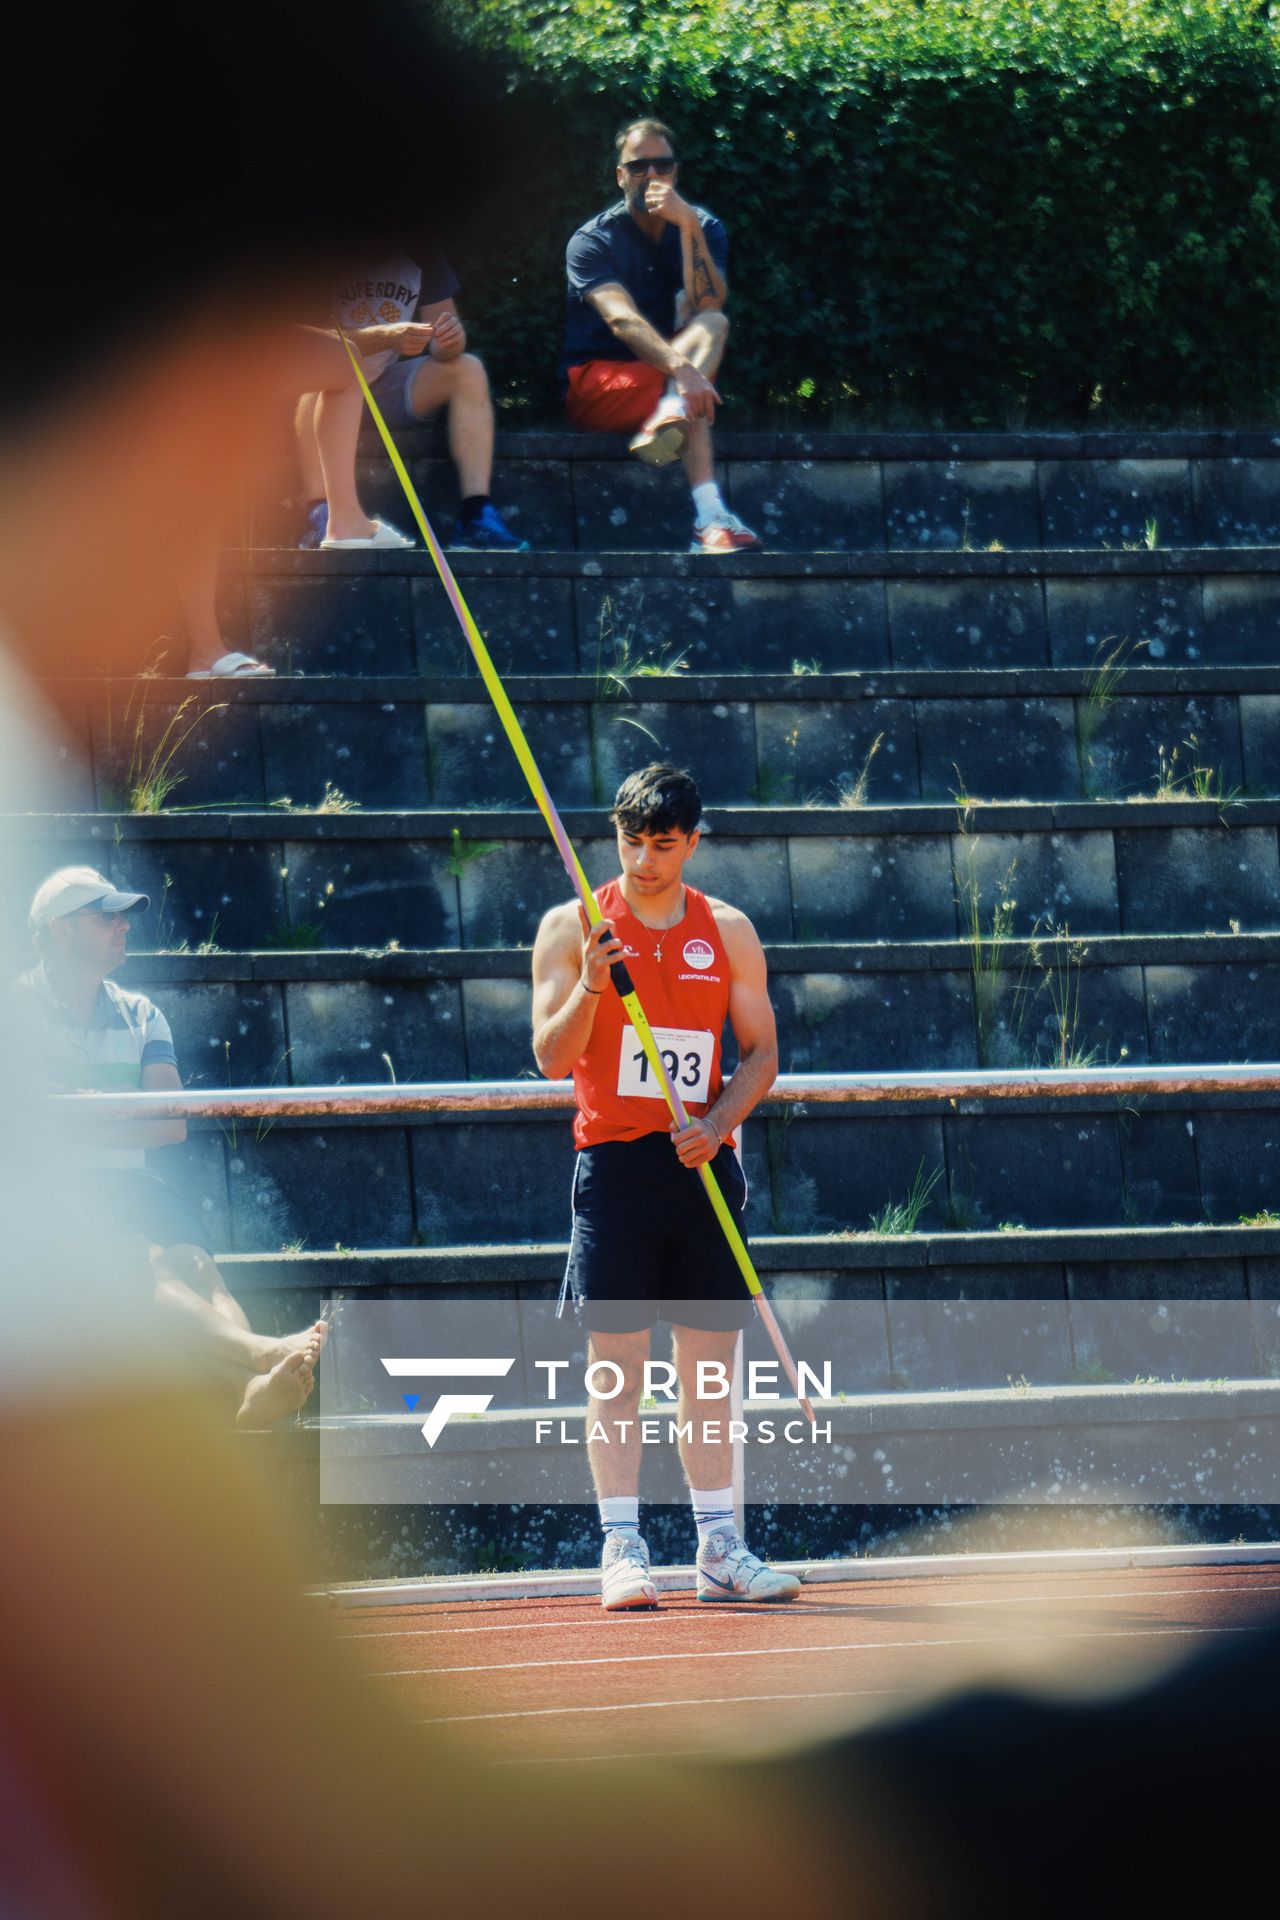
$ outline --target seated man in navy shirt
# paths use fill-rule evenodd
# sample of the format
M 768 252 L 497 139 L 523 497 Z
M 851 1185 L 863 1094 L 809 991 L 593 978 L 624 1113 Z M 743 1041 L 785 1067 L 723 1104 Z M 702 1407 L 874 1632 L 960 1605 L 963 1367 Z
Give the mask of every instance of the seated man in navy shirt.
M 663 466 L 681 456 L 692 491 L 695 521 L 691 546 L 694 551 L 730 552 L 760 545 L 758 537 L 727 509 L 715 481 L 711 428 L 719 395 L 713 383 L 729 331 L 725 313 L 728 240 L 724 225 L 710 213 L 685 201 L 676 190 L 677 164 L 673 134 L 657 120 L 643 119 L 625 126 L 617 136 L 617 183 L 625 198 L 585 223 L 571 238 L 567 249 L 568 317 L 562 365 L 568 414 L 575 425 L 591 430 L 632 432 L 631 450 L 648 463 Z

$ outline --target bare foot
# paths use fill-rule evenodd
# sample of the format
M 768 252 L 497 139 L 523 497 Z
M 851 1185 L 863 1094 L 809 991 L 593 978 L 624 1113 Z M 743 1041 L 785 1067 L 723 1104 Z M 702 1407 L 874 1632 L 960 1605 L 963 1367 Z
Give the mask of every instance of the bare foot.
M 257 1364 L 258 1370 L 265 1373 L 276 1366 L 281 1360 L 292 1355 L 302 1354 L 313 1368 L 327 1338 L 329 1324 L 319 1320 L 293 1334 L 281 1336 L 268 1344 Z
M 258 1430 L 267 1428 L 302 1406 L 313 1390 L 314 1376 L 303 1352 L 297 1351 L 288 1354 L 267 1373 L 255 1376 L 248 1382 L 237 1417 L 236 1426 Z

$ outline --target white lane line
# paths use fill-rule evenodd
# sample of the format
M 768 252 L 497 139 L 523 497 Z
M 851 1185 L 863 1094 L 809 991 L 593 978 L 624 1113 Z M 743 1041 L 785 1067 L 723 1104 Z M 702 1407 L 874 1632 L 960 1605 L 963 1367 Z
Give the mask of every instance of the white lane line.
M 876 1689 L 825 1689 L 813 1692 L 791 1692 L 676 1700 L 656 1700 L 598 1705 L 566 1706 L 440 1717 L 415 1721 L 418 1726 L 570 1715 L 649 1711 L 656 1710 L 822 1699 L 898 1696 L 908 1692 L 903 1688 L 880 1688 Z M 654 1753 L 611 1757 L 654 1758 Z M 663 1749 L 660 1758 L 668 1757 L 667 1750 Z
M 697 1660 L 789 1657 L 848 1651 L 868 1651 L 910 1648 L 919 1651 L 940 1647 L 1007 1644 L 995 1634 L 959 1638 L 882 1640 L 783 1647 L 758 1647 L 739 1649 L 707 1649 L 685 1652 L 604 1656 L 555 1660 L 524 1661 L 379 1671 L 366 1677 L 375 1678 L 425 1677 L 510 1671 L 532 1671 Z M 1210 1636 L 1224 1633 L 1259 1632 L 1257 1627 L 1244 1625 L 1215 1627 L 1169 1627 L 1029 1633 L 1021 1636 L 1023 1642 L 1140 1637 Z
M 1280 1583 L 1210 1587 L 1158 1588 L 1146 1594 L 1130 1589 L 1055 1595 L 1009 1595 L 978 1599 L 913 1602 L 895 1597 L 876 1604 L 861 1600 L 838 1609 L 846 1614 L 869 1616 L 909 1607 L 915 1611 L 1017 1606 L 1033 1607 L 1063 1603 L 1081 1604 L 1095 1600 L 1136 1599 L 1162 1600 L 1168 1597 L 1224 1595 L 1234 1597 L 1264 1593 L 1280 1593 Z M 589 1615 L 583 1618 L 571 1617 L 551 1621 L 511 1622 L 430 1629 L 409 1628 L 392 1632 L 371 1632 L 339 1635 L 342 1641 L 380 1640 L 542 1630 L 578 1631 L 584 1628 L 618 1628 L 618 1621 Z M 679 1611 L 638 1614 L 631 1625 L 656 1627 L 681 1622 L 708 1623 L 712 1608 L 702 1605 L 697 1613 Z M 815 1607 L 829 1617 L 837 1608 L 834 1602 L 818 1601 Z M 755 1611 L 738 1617 L 758 1617 Z

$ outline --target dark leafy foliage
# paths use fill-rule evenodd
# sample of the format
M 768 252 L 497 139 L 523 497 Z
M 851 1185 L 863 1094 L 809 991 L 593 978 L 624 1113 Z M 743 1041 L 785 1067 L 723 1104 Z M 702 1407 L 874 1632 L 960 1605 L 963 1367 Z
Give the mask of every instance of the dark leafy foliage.
M 458 38 L 501 56 L 526 135 L 510 157 L 508 188 L 483 229 L 451 237 L 469 321 L 503 403 L 555 417 L 565 241 L 575 226 L 614 197 L 611 137 L 622 119 L 653 112 L 679 131 L 683 190 L 718 212 L 730 227 L 733 335 L 725 385 L 732 417 L 958 426 L 1271 419 L 1280 400 L 1280 54 L 1270 6 L 1235 0 L 653 0 L 439 0 L 438 12 Z

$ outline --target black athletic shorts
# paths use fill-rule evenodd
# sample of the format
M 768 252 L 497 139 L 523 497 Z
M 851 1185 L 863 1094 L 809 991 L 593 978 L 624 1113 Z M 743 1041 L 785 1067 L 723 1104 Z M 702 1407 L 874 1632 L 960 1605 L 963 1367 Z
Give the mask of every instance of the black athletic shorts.
M 574 1220 L 566 1277 L 581 1322 L 588 1330 L 633 1332 L 663 1320 L 705 1331 L 744 1329 L 756 1315 L 754 1305 L 698 1173 L 681 1165 L 668 1133 L 653 1133 L 630 1142 L 607 1142 L 578 1152 L 573 1183 Z M 724 1146 L 710 1164 L 741 1230 L 747 1184 L 735 1154 Z
M 167 1248 L 179 1245 L 194 1245 L 211 1254 L 206 1231 L 178 1196 L 160 1177 L 146 1169 L 106 1169 L 85 1175 L 80 1191 L 87 1212 L 102 1219 L 105 1230 L 113 1237 L 140 1236 L 151 1244 Z

